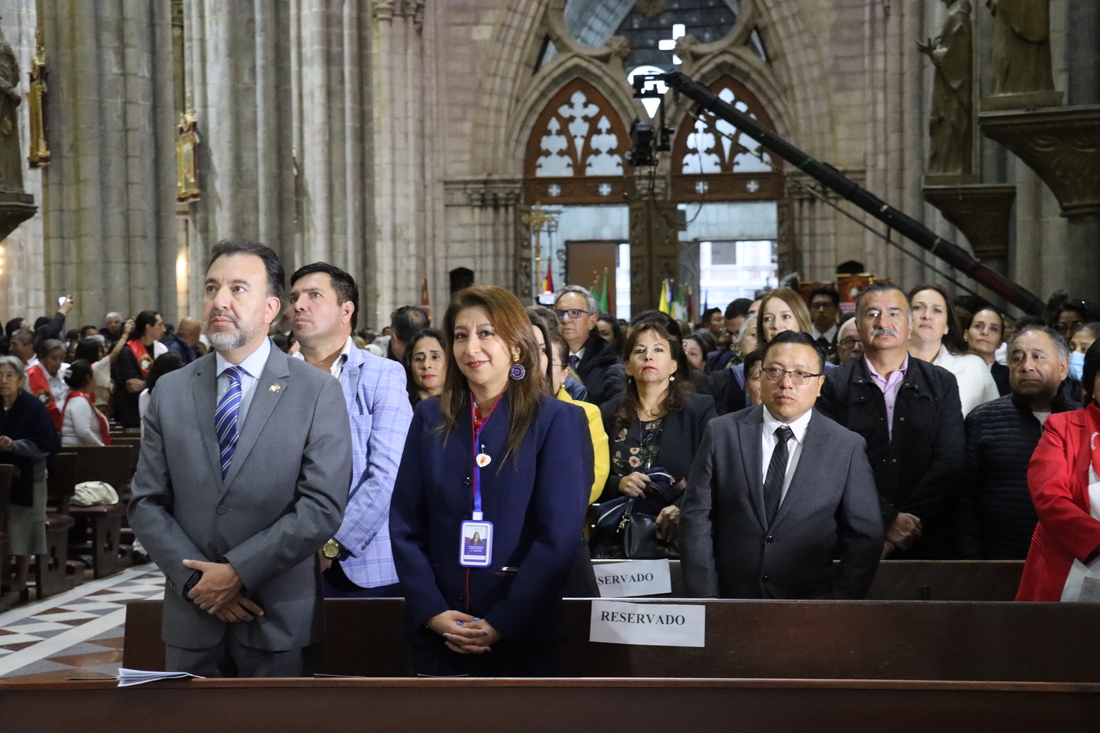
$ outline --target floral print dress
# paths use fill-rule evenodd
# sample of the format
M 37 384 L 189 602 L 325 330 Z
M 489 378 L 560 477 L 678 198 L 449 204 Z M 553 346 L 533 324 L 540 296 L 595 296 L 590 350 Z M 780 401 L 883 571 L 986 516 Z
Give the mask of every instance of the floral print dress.
M 652 467 L 656 463 L 659 451 L 663 417 L 648 422 L 632 419 L 629 424 L 618 431 L 612 446 L 612 460 L 614 473 L 621 476 L 626 476 L 634 472 L 644 472 Z

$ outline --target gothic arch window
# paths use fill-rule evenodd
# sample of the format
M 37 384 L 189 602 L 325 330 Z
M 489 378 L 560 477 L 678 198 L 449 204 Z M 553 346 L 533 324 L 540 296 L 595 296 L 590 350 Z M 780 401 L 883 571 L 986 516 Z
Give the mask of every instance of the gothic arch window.
M 693 112 L 699 119 L 686 114 L 677 130 L 672 151 L 672 193 L 675 201 L 775 200 L 781 198 L 783 191 L 783 175 L 771 166 L 780 162 L 755 141 L 727 122 L 699 112 L 697 108 Z M 730 77 L 722 77 L 711 84 L 710 88 L 722 99 L 773 130 L 774 126 L 758 99 L 742 84 Z
M 554 95 L 536 120 L 527 144 L 524 175 L 524 194 L 526 203 L 622 203 L 624 194 L 632 190 L 632 180 L 625 177 L 627 167 L 625 155 L 629 148 L 629 137 L 621 119 L 605 97 L 591 84 L 579 78 L 569 82 Z

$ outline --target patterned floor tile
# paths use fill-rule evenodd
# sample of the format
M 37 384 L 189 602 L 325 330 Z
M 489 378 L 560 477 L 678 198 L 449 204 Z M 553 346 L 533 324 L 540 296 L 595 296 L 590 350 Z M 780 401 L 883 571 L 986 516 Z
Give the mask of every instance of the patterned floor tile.
M 38 620 L 53 622 L 68 622 L 81 621 L 97 617 L 92 613 L 69 611 L 62 611 L 56 612 L 48 611 L 35 617 Z
M 26 634 L 41 635 L 46 632 L 57 631 L 65 631 L 71 628 L 69 625 L 44 621 L 35 618 L 11 625 L 7 629 Z
M 35 643 L 42 641 L 42 637 L 25 634 L 19 634 L 11 633 L 0 638 L 0 646 L 9 650 L 23 647 L 30 643 Z

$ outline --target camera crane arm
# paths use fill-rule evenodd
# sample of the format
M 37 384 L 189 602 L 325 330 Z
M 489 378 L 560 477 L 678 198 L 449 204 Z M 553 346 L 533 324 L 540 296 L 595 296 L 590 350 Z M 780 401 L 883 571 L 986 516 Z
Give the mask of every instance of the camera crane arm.
M 1040 315 L 1044 307 L 1043 301 L 1024 287 L 983 265 L 963 249 L 939 236 L 919 222 L 887 204 L 827 164 L 816 160 L 721 99 L 712 91 L 679 71 L 654 75 L 639 74 L 634 77 L 635 97 L 662 96 L 657 91 L 644 89 L 649 82 L 660 81 L 697 103 L 705 110 L 730 123 L 765 147 L 916 244 L 996 293 L 1026 313 Z

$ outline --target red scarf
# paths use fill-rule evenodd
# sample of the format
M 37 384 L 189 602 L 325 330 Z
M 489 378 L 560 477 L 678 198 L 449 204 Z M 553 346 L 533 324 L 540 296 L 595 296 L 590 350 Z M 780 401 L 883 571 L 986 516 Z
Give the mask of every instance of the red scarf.
M 96 407 L 92 397 L 80 391 L 70 391 L 65 401 L 65 410 L 70 400 L 74 397 L 81 397 L 87 400 L 95 413 L 98 420 L 102 439 L 105 446 L 111 446 L 111 441 L 109 435 L 109 428 L 108 423 L 105 417 Z
M 54 400 L 45 371 L 39 364 L 29 369 L 26 373 L 31 393 L 46 407 L 55 425 L 56 430 L 60 432 L 62 424 L 62 413 Z
M 128 341 L 127 346 L 130 348 L 136 359 L 143 378 L 147 378 L 153 362 L 153 360 L 144 344 L 137 339 Z

